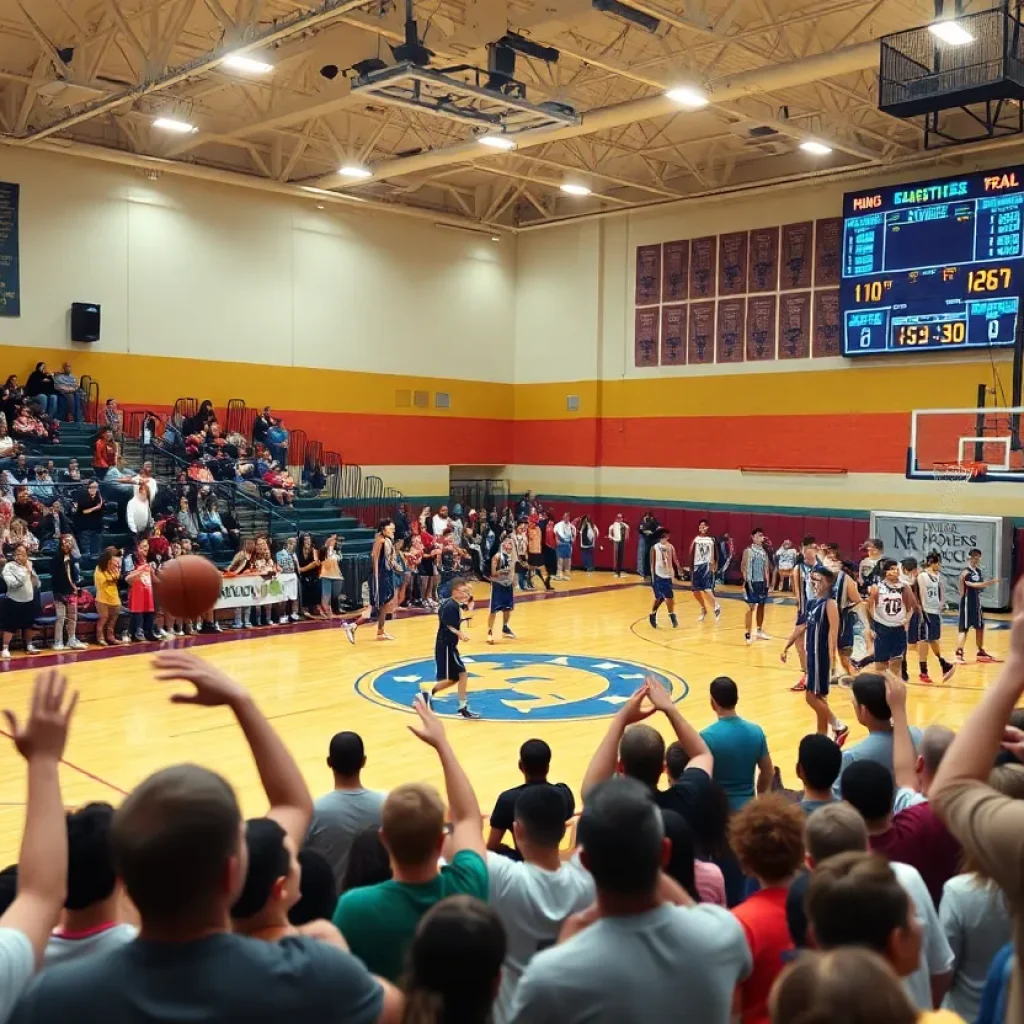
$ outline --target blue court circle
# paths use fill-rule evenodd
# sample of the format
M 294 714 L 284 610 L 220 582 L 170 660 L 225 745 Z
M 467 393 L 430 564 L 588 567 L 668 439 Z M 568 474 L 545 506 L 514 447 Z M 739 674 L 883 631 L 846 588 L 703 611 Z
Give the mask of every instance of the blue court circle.
M 469 697 L 471 706 L 484 720 L 514 722 L 583 720 L 613 716 L 649 674 L 668 690 L 674 702 L 682 701 L 690 691 L 684 679 L 670 672 L 619 659 L 523 651 L 509 648 L 501 653 L 491 652 L 462 656 L 469 673 Z M 435 682 L 435 663 L 433 658 L 403 662 L 367 672 L 356 680 L 356 693 L 381 706 L 412 713 L 412 701 L 422 687 Z M 458 708 L 455 687 L 438 696 L 434 705 L 439 715 L 454 714 Z

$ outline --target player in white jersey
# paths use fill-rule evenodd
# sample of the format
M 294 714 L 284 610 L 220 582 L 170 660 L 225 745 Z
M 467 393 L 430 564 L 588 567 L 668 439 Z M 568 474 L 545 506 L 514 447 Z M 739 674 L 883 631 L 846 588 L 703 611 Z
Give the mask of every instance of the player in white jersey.
M 883 559 L 877 567 L 883 576 L 878 583 L 870 587 L 867 605 L 868 612 L 874 624 L 874 667 L 877 672 L 889 671 L 898 676 L 907 647 L 907 625 L 912 614 L 917 608 L 917 602 L 909 588 L 900 582 L 900 565 L 893 559 Z
M 920 665 L 919 681 L 924 684 L 933 683 L 928 673 L 927 657 L 929 646 L 940 663 L 943 681 L 948 681 L 956 670 L 956 664 L 948 662 L 942 656 L 939 643 L 942 629 L 941 613 L 945 605 L 945 583 L 941 570 L 941 557 L 937 551 L 932 551 L 926 557 L 924 570 L 918 573 L 915 582 L 915 593 L 921 608 L 918 641 L 918 654 Z
M 654 601 L 649 618 L 652 628 L 657 628 L 657 612 L 662 603 L 666 603 L 672 628 L 678 628 L 678 622 L 675 610 L 673 579 L 680 577 L 681 573 L 674 547 L 669 541 L 670 531 L 664 528 L 655 531 L 649 557 L 649 564 Z
M 884 544 L 879 538 L 868 538 L 861 547 L 867 554 L 858 565 L 859 578 L 858 582 L 862 593 L 866 596 L 871 586 L 877 584 L 881 577 L 879 566 L 880 561 L 884 558 Z
M 692 541 L 690 547 L 690 556 L 692 568 L 691 582 L 693 595 L 701 610 L 697 621 L 704 621 L 708 612 L 713 610 L 716 620 L 721 617 L 721 606 L 714 594 L 714 580 L 717 567 L 717 547 L 714 537 L 710 535 L 709 520 L 701 519 L 698 524 L 698 534 Z

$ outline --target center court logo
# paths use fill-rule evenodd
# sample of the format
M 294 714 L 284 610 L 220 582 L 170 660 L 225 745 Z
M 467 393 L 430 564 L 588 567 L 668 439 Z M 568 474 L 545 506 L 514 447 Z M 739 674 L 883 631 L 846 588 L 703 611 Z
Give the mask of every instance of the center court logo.
M 563 721 L 612 716 L 649 674 L 668 690 L 675 702 L 683 699 L 689 691 L 686 682 L 674 674 L 622 660 L 544 653 L 527 653 L 510 650 L 506 653 L 483 653 L 463 658 L 469 673 L 469 694 L 472 708 L 488 721 Z M 377 704 L 410 712 L 413 698 L 422 686 L 435 682 L 435 664 L 433 659 L 402 663 L 366 673 L 356 681 L 356 692 Z M 454 687 L 437 698 L 435 706 L 439 714 L 454 714 L 458 706 Z

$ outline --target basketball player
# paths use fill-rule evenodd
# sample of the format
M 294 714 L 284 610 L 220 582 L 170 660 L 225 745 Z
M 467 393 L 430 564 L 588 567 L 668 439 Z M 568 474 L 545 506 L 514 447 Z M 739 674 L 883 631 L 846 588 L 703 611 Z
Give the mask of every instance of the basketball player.
M 909 653 L 918 647 L 921 633 L 921 613 L 919 604 L 911 615 L 907 627 L 908 640 L 907 647 L 907 652 L 904 656 L 901 668 L 903 682 L 909 681 L 908 658 Z M 917 559 L 912 557 L 906 557 L 900 561 L 900 583 L 909 588 L 918 602 L 918 594 L 916 584 L 920 569 Z
M 882 558 L 876 568 L 882 578 L 870 587 L 867 602 L 867 611 L 874 623 L 874 650 L 873 659 L 875 671 L 883 673 L 888 671 L 897 676 L 901 676 L 901 667 L 907 648 L 907 626 L 917 603 L 909 587 L 900 582 L 900 565 L 892 558 Z
M 858 568 L 859 584 L 862 593 L 866 596 L 870 587 L 878 583 L 881 577 L 879 570 L 879 562 L 884 556 L 884 544 L 879 538 L 868 538 L 861 547 L 867 554 L 861 561 Z
M 341 623 L 351 645 L 356 643 L 356 630 L 371 621 L 376 615 L 377 625 L 376 641 L 391 641 L 395 638 L 385 631 L 387 619 L 393 614 L 395 606 L 395 581 L 396 558 L 394 542 L 395 524 L 389 517 L 379 522 L 371 554 L 369 584 L 370 606 L 366 608 L 358 619 Z
M 845 570 L 840 556 L 838 544 L 828 543 L 823 546 L 825 566 L 834 574 L 835 578 L 832 589 L 832 596 L 838 605 L 840 620 L 839 635 L 837 643 L 838 656 L 846 674 L 850 676 L 855 672 L 852 663 L 856 618 L 861 618 L 865 639 L 871 636 L 871 626 L 865 604 L 855 580 Z
M 933 683 L 928 673 L 927 658 L 929 646 L 938 659 L 942 672 L 943 682 L 948 681 L 956 670 L 956 664 L 948 662 L 942 656 L 939 643 L 942 629 L 941 614 L 945 604 L 945 583 L 941 570 L 941 557 L 937 551 L 932 551 L 926 557 L 924 570 L 918 574 L 916 581 L 916 595 L 921 607 L 921 627 L 918 639 L 918 654 L 920 665 L 919 681 L 924 684 Z
M 814 592 L 806 606 L 804 640 L 807 677 L 805 699 L 816 715 L 818 733 L 827 735 L 829 726 L 833 728 L 835 742 L 840 746 L 845 743 L 849 730 L 830 709 L 827 701 L 837 651 L 840 628 L 840 616 L 838 604 L 832 595 L 837 576 L 828 568 L 818 564 L 810 574 Z
M 444 599 L 438 609 L 439 624 L 435 645 L 436 682 L 432 689 L 421 694 L 428 707 L 433 707 L 433 699 L 440 693 L 453 686 L 457 686 L 459 706 L 457 714 L 464 719 L 480 719 L 480 715 L 470 709 L 468 702 L 468 672 L 458 650 L 459 641 L 468 642 L 470 638 L 463 631 L 463 624 L 471 620 L 462 613 L 471 611 L 472 592 L 470 580 L 459 576 L 452 582 L 451 597 Z
M 756 639 L 767 640 L 771 638 L 763 629 L 765 607 L 768 597 L 771 566 L 767 552 L 763 545 L 765 532 L 759 527 L 755 527 L 751 534 L 751 543 L 743 553 L 741 561 L 741 570 L 744 586 L 744 594 L 747 605 L 745 617 L 745 641 L 748 646 Z M 756 632 L 751 633 L 755 609 L 757 617 L 756 622 Z
M 514 590 L 513 581 L 516 565 L 516 549 L 513 534 L 507 532 L 502 534 L 499 549 L 491 559 L 490 570 L 491 593 L 487 629 L 487 644 L 494 644 L 493 629 L 496 616 L 500 611 L 503 617 L 502 636 L 507 639 L 517 638 L 508 624 L 514 605 Z
M 713 611 L 717 622 L 720 618 L 722 609 L 714 594 L 714 583 L 717 566 L 717 546 L 714 538 L 709 535 L 709 521 L 702 518 L 698 524 L 698 534 L 692 541 L 690 547 L 690 557 L 692 568 L 691 582 L 693 595 L 701 610 L 698 616 L 698 622 L 704 621 L 708 612 Z
M 959 582 L 960 603 L 956 657 L 960 664 L 964 662 L 964 645 L 968 632 L 973 628 L 976 632 L 977 652 L 976 659 L 978 663 L 993 663 L 998 661 L 984 650 L 984 621 L 981 600 L 981 590 L 1000 582 L 999 578 L 993 578 L 986 581 L 981 566 L 982 551 L 973 547 L 968 554 L 968 566 L 960 573 Z
M 784 664 L 789 647 L 796 646 L 802 672 L 800 680 L 790 688 L 792 692 L 803 692 L 806 688 L 806 667 L 805 648 L 803 643 L 798 642 L 803 635 L 806 622 L 806 611 L 807 605 L 814 595 L 811 574 L 814 567 L 819 564 L 819 553 L 816 538 L 808 534 L 801 540 L 801 554 L 792 571 L 791 576 L 792 589 L 797 601 L 797 616 L 795 626 L 781 655 Z
M 608 538 L 613 544 L 613 559 L 614 573 L 616 577 L 622 577 L 626 575 L 623 569 L 625 547 L 631 530 L 620 513 L 609 527 Z
M 670 531 L 665 528 L 659 528 L 652 536 L 653 543 L 650 550 L 649 563 L 654 600 L 649 619 L 652 628 L 657 628 L 657 612 L 662 603 L 666 603 L 672 628 L 678 628 L 678 621 L 675 612 L 673 577 L 679 577 L 681 572 L 674 547 L 669 541 Z

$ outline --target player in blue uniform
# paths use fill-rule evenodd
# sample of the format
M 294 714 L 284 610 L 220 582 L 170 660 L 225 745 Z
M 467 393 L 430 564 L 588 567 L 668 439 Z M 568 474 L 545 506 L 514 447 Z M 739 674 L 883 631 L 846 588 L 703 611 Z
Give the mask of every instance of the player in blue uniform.
M 980 663 L 993 663 L 998 660 L 984 650 L 984 620 L 981 601 L 981 590 L 1000 582 L 999 578 L 985 579 L 981 565 L 982 553 L 980 549 L 974 548 L 968 552 L 968 565 L 961 573 L 959 579 L 960 602 L 956 658 L 961 663 L 965 662 L 964 645 L 968 632 L 972 629 L 976 630 L 977 653 L 976 660 Z
M 767 640 L 771 638 L 763 629 L 765 607 L 769 594 L 769 586 L 771 566 L 767 551 L 764 547 L 764 531 L 759 527 L 755 527 L 751 534 L 751 543 L 743 553 L 741 561 L 741 570 L 744 586 L 744 597 L 747 604 L 745 619 L 745 641 L 748 646 L 756 639 Z M 756 632 L 751 631 L 756 608 Z
M 939 660 L 944 682 L 950 680 L 956 669 L 956 664 L 946 661 L 941 654 L 940 642 L 942 625 L 941 614 L 945 604 L 945 584 L 941 569 L 941 557 L 937 551 L 932 551 L 926 557 L 924 570 L 918 574 L 915 583 L 915 593 L 921 608 L 921 626 L 918 638 L 918 654 L 920 666 L 919 682 L 929 685 L 932 681 L 929 675 L 927 661 L 929 647 Z
M 680 576 L 680 569 L 674 547 L 669 540 L 670 530 L 660 527 L 652 535 L 653 542 L 650 547 L 649 564 L 654 600 L 648 619 L 652 628 L 657 628 L 657 612 L 663 602 L 667 605 L 672 628 L 678 628 L 678 622 L 675 610 L 673 579 Z
M 490 564 L 491 593 L 487 629 L 487 644 L 494 644 L 493 629 L 497 614 L 501 612 L 503 619 L 502 636 L 507 639 L 515 639 L 516 637 L 509 624 L 510 617 L 514 607 L 514 590 L 513 581 L 516 565 L 516 550 L 513 532 L 507 531 L 502 534 L 499 548 L 492 558 Z
M 806 688 L 806 663 L 804 645 L 800 642 L 804 632 L 807 604 L 813 597 L 813 586 L 811 582 L 811 573 L 814 567 L 819 564 L 819 554 L 817 542 L 815 537 L 808 535 L 803 537 L 801 544 L 801 555 L 791 572 L 792 589 L 797 602 L 797 613 L 796 624 L 781 654 L 781 662 L 786 663 L 789 647 L 796 646 L 801 667 L 801 676 L 797 683 L 790 688 L 792 692 L 803 692 Z
M 836 743 L 841 746 L 845 743 L 849 730 L 830 709 L 828 699 L 840 632 L 840 615 L 838 605 L 832 594 L 836 576 L 829 568 L 818 564 L 812 571 L 813 596 L 808 600 L 805 611 L 804 632 L 804 644 L 807 674 L 805 700 L 815 713 L 818 733 L 827 734 L 831 724 Z
M 356 644 L 356 630 L 376 617 L 377 625 L 376 640 L 389 641 L 395 639 L 385 630 L 387 619 L 393 614 L 395 605 L 395 573 L 397 562 L 394 542 L 395 524 L 390 518 L 379 521 L 370 559 L 371 566 L 368 584 L 370 605 L 357 620 L 341 623 L 350 643 Z
M 470 638 L 463 631 L 463 624 L 471 620 L 464 613 L 472 610 L 472 592 L 470 580 L 458 576 L 451 584 L 451 597 L 444 599 L 437 610 L 439 623 L 435 644 L 436 683 L 429 691 L 422 691 L 422 696 L 429 707 L 433 707 L 433 699 L 440 693 L 453 686 L 458 686 L 458 715 L 467 719 L 477 719 L 482 716 L 470 709 L 468 702 L 468 672 L 459 652 L 458 645 L 460 641 L 468 642 Z
M 716 621 L 720 618 L 722 609 L 714 594 L 714 583 L 717 566 L 717 546 L 714 537 L 710 536 L 710 526 L 708 520 L 702 518 L 698 524 L 698 534 L 690 544 L 691 576 L 691 584 L 693 595 L 701 610 L 697 621 L 704 621 L 709 611 L 713 611 Z
M 832 586 L 832 597 L 836 600 L 840 618 L 839 635 L 837 643 L 837 653 L 845 672 L 849 675 L 853 675 L 852 655 L 854 644 L 856 620 L 861 619 L 865 636 L 870 633 L 870 621 L 857 584 L 853 577 L 846 572 L 840 556 L 839 546 L 834 543 L 827 543 L 822 547 L 824 565 L 836 576 Z

